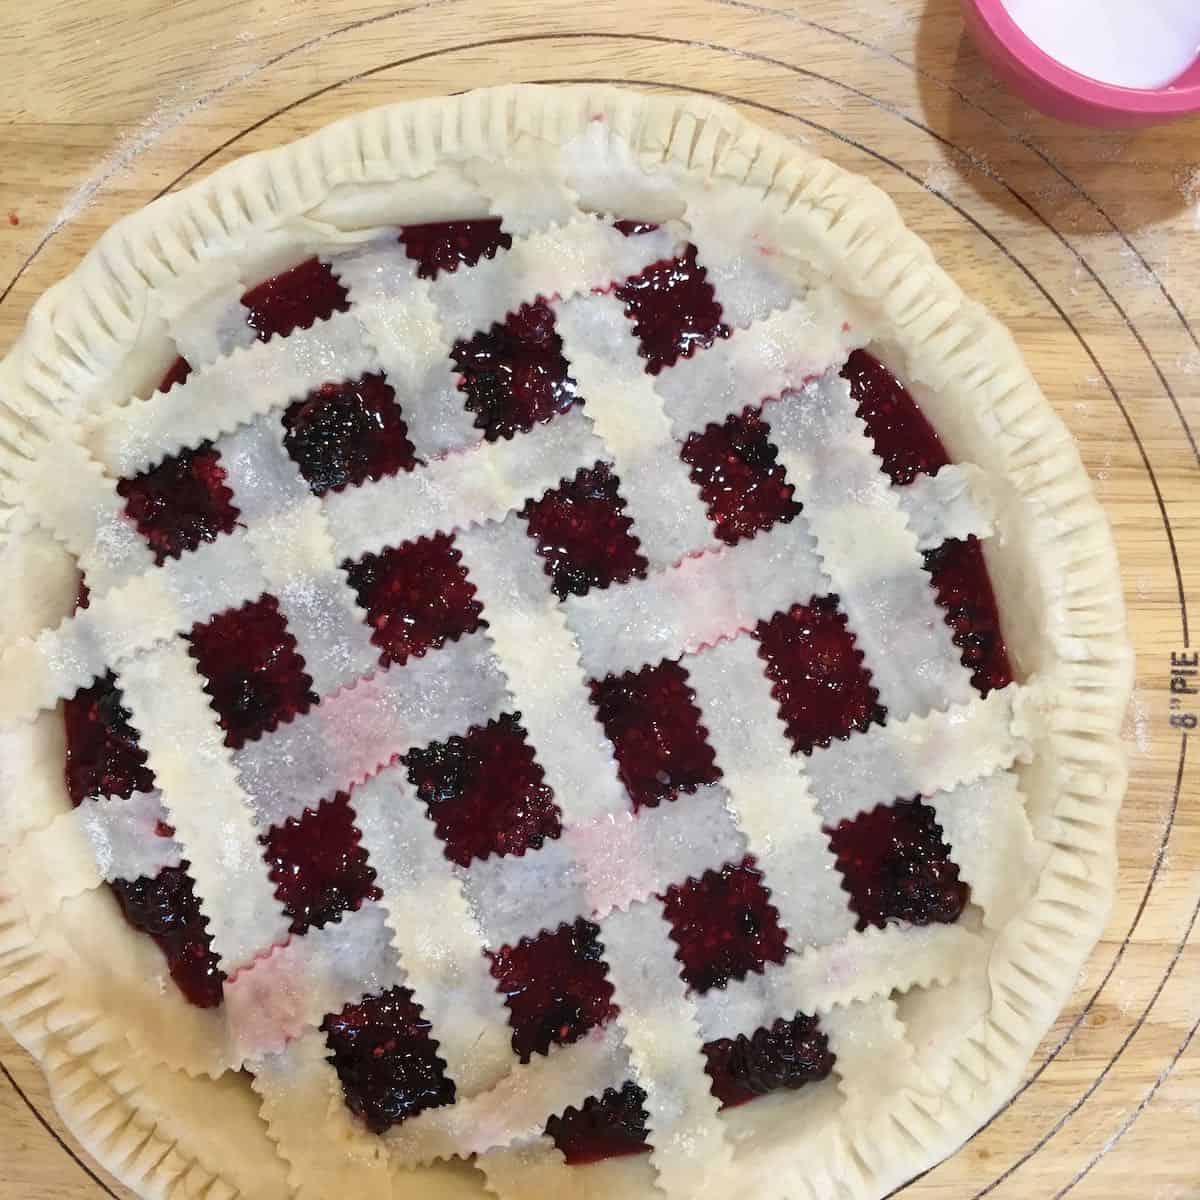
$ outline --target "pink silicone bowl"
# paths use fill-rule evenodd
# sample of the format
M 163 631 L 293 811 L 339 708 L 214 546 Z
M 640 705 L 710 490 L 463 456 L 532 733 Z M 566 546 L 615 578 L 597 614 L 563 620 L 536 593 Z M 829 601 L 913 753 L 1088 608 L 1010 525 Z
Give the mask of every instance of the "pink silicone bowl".
M 1020 31 L 1005 9 L 1001 0 L 963 0 L 964 21 L 997 74 L 1034 107 L 1049 115 L 1072 123 L 1109 128 L 1141 127 L 1200 112 L 1200 58 L 1196 59 L 1183 75 L 1165 87 L 1153 90 L 1130 89 L 1098 82 L 1069 69 L 1044 53 Z

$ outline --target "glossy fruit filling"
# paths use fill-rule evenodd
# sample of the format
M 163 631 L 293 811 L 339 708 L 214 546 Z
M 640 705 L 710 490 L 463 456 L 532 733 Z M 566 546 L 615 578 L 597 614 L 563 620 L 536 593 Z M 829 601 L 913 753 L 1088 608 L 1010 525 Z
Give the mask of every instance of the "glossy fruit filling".
M 485 726 L 472 728 L 466 734 L 410 751 L 404 759 L 410 781 L 425 804 L 445 847 L 445 856 L 462 867 L 491 855 L 523 854 L 528 850 L 541 848 L 545 840 L 557 838 L 561 831 L 561 815 L 519 721 L 519 714 L 503 714 Z
M 527 502 L 520 515 L 526 520 L 528 533 L 545 562 L 545 570 L 552 582 L 552 589 L 561 600 L 570 595 L 583 595 L 593 587 L 602 588 L 646 575 L 647 560 L 641 555 L 637 538 L 631 534 L 632 519 L 624 514 L 625 502 L 619 495 L 619 480 L 603 462 L 591 468 L 580 469 L 573 478 L 546 492 L 540 500 Z
M 455 1103 L 455 1083 L 446 1075 L 446 1064 L 438 1055 L 438 1043 L 432 1038 L 430 1026 L 408 988 L 396 987 L 345 1006 L 339 1013 L 327 1015 L 321 1026 L 330 1053 L 329 1058 L 339 1076 L 347 1106 L 377 1134 L 426 1109 Z M 322 1137 L 322 1130 L 315 1128 L 312 1135 Z
M 513 1051 L 524 1064 L 535 1054 L 546 1054 L 551 1044 L 568 1044 L 616 1016 L 612 984 L 608 981 L 599 927 L 581 918 L 574 922 L 488 953 L 492 961 L 492 973 L 509 1009 Z
M 734 1107 L 776 1090 L 793 1090 L 828 1077 L 836 1060 L 828 1047 L 828 1038 L 821 1032 L 817 1018 L 800 1013 L 791 1022 L 781 1018 L 769 1027 L 758 1028 L 753 1034 L 707 1042 L 703 1048 L 712 1092 L 723 1108 Z
M 985 697 L 991 690 L 1005 687 L 1013 681 L 1013 672 L 1002 633 L 997 605 L 980 541 L 971 535 L 965 540 L 949 539 L 924 555 L 925 567 L 930 573 L 939 605 L 946 610 L 948 622 L 954 630 L 953 642 L 962 649 L 962 664 L 972 671 L 972 685 Z
M 937 432 L 928 421 L 907 389 L 881 362 L 861 348 L 852 353 L 841 373 L 850 383 L 851 395 L 857 406 L 857 414 L 865 423 L 886 472 L 895 484 L 908 484 L 919 474 L 934 474 L 950 461 Z
M 619 774 L 636 810 L 677 799 L 681 793 L 693 793 L 702 785 L 714 783 L 720 776 L 714 753 L 707 740 L 684 668 L 677 662 L 666 660 L 655 666 L 590 682 L 592 701 L 615 753 Z
M 577 1107 L 573 1106 L 548 1120 L 545 1130 L 569 1165 L 576 1166 L 650 1151 L 647 1123 L 648 1115 L 643 1107 L 647 1094 L 630 1080 L 620 1090 L 609 1088 L 599 1097 L 590 1097 Z
M 655 263 L 618 286 L 614 293 L 625 305 L 625 314 L 633 322 L 641 356 L 646 361 L 646 372 L 656 375 L 663 369 L 729 335 L 729 329 L 721 321 L 722 311 L 704 268 L 698 264 L 696 246 L 689 244 L 680 257 Z
M 555 328 L 554 313 L 544 301 L 525 305 L 488 330 L 456 343 L 450 354 L 460 374 L 459 387 L 465 397 L 465 408 L 475 416 L 475 425 L 489 441 L 512 438 L 582 402 L 562 351 L 562 342 Z
M 482 259 L 492 259 L 499 249 L 509 249 L 512 244 L 512 237 L 502 230 L 500 218 L 484 218 L 404 226 L 400 231 L 399 238 L 408 256 L 418 264 L 418 278 L 433 278 L 442 272 L 453 272 L 460 266 L 474 266 Z
M 307 711 L 318 700 L 275 597 L 265 594 L 257 600 L 219 614 L 191 628 L 191 652 L 205 681 L 205 688 L 225 735 L 225 744 L 233 750 Z
M 886 715 L 863 661 L 835 596 L 825 596 L 794 606 L 757 625 L 755 632 L 780 715 L 795 750 L 808 755 L 815 746 L 828 746 L 832 739 L 844 739 L 855 731 L 865 731 L 871 723 L 882 723 Z
M 793 487 L 787 482 L 784 469 L 777 461 L 777 451 L 770 441 L 770 428 L 758 410 L 748 410 L 741 414 L 728 417 L 722 425 L 710 424 L 703 433 L 689 435 L 680 456 L 691 468 L 691 479 L 699 486 L 717 537 L 731 545 L 779 522 L 790 522 L 801 510 L 801 505 L 793 499 Z
M 858 914 L 858 930 L 898 920 L 918 925 L 956 922 L 969 898 L 969 887 L 959 879 L 958 866 L 952 861 L 934 811 L 917 797 L 879 806 L 826 831 L 853 910 Z
M 739 864 L 727 864 L 718 871 L 706 871 L 702 877 L 671 887 L 662 898 L 665 914 L 672 927 L 671 935 L 678 947 L 676 956 L 682 965 L 681 976 L 698 994 L 726 986 L 730 979 L 739 980 L 751 972 L 762 973 L 766 963 L 782 963 L 787 954 L 786 937 L 754 859 L 749 855 Z
M 225 481 L 226 476 L 218 453 L 208 441 L 193 449 L 185 449 L 134 477 L 117 481 L 117 492 L 125 501 L 125 512 L 148 542 L 158 564 L 180 555 L 233 530 L 240 516 Z
M 288 818 L 282 826 L 274 826 L 260 839 L 265 847 L 264 857 L 279 900 L 291 921 L 290 932 L 297 935 L 340 919 L 343 913 L 356 910 L 365 902 L 381 899 L 382 893 L 374 884 L 375 872 L 368 862 L 347 793 L 337 793 L 334 799 L 322 802 L 316 810 L 306 809 L 299 819 Z
M 373 629 L 372 642 L 381 649 L 380 666 L 405 663 L 410 656 L 418 656 L 476 630 L 481 624 L 482 605 L 474 599 L 475 587 L 469 581 L 452 536 L 439 533 L 342 564 Z
M 369 374 L 351 382 L 326 384 L 288 407 L 283 414 L 284 446 L 315 496 L 413 469 L 418 463 L 394 392 L 382 375 Z
M 348 293 L 340 284 L 330 267 L 316 258 L 311 258 L 271 278 L 244 293 L 240 300 L 247 311 L 246 322 L 261 341 L 268 341 L 274 336 L 286 337 L 296 330 L 309 328 L 315 321 L 329 318 L 334 312 L 346 312 L 349 307 Z

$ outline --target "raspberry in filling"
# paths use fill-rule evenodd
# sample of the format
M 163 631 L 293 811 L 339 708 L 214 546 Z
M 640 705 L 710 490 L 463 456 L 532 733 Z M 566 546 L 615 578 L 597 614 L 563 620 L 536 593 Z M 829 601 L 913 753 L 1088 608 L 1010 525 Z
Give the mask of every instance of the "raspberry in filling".
M 208 441 L 193 449 L 185 449 L 139 475 L 117 481 L 117 493 L 126 501 L 125 510 L 153 551 L 157 563 L 195 549 L 203 542 L 212 542 L 221 534 L 231 532 L 237 522 L 239 513 L 232 503 L 232 494 L 225 484 L 225 472 L 218 453 Z
M 141 877 L 134 880 L 114 880 L 112 886 L 126 919 L 137 929 L 150 935 L 164 954 L 171 976 L 188 1001 L 199 1008 L 217 1007 L 222 1002 L 222 987 L 225 976 L 212 949 L 206 918 L 202 915 L 191 877 L 187 874 L 189 863 L 183 860 L 178 867 L 166 867 L 153 878 Z
M 500 218 L 484 218 L 404 226 L 400 231 L 399 238 L 409 258 L 419 264 L 417 273 L 420 278 L 434 278 L 440 271 L 453 272 L 459 265 L 474 266 L 482 259 L 492 259 L 499 248 L 510 249 L 512 237 L 502 230 Z
M 506 999 L 513 1031 L 512 1046 L 522 1063 L 527 1063 L 534 1053 L 547 1054 L 551 1043 L 568 1044 L 617 1015 L 597 926 L 581 918 L 573 923 L 488 953 L 492 961 L 492 973 Z
M 590 681 L 591 699 L 614 750 L 620 776 L 636 810 L 677 799 L 681 792 L 693 793 L 700 787 L 720 779 L 714 752 L 707 740 L 685 669 L 676 661 L 665 660 L 655 666 L 647 666 L 637 671 Z
M 272 882 L 276 884 L 276 896 L 283 904 L 285 913 L 292 919 L 291 932 L 298 935 L 340 919 L 343 913 L 356 910 L 366 901 L 380 900 L 382 893 L 374 884 L 376 873 L 367 863 L 367 852 L 360 844 L 361 834 L 354 824 L 355 816 L 347 794 L 338 792 L 332 800 L 323 801 L 316 810 L 306 809 L 300 819 L 290 818 L 261 837 Z
M 918 474 L 934 474 L 950 462 L 939 436 L 920 410 L 911 394 L 885 366 L 864 349 L 852 353 L 841 373 L 850 384 L 852 398 L 857 404 L 857 414 L 865 423 L 875 446 L 876 454 L 883 460 L 883 469 L 897 485 L 909 484 Z
M 632 519 L 624 515 L 625 502 L 618 493 L 619 479 L 600 461 L 592 468 L 581 468 L 574 478 L 545 493 L 541 500 L 527 502 L 520 513 L 537 548 L 537 553 L 545 559 L 545 571 L 552 580 L 552 589 L 561 600 L 569 594 L 584 595 L 590 589 L 645 576 L 648 561 L 639 553 L 639 541 L 631 534 Z
M 629 1080 L 620 1090 L 607 1088 L 601 1097 L 588 1097 L 579 1108 L 573 1106 L 547 1121 L 545 1132 L 553 1141 L 569 1165 L 583 1165 L 607 1159 L 648 1152 L 647 1114 L 643 1107 L 647 1097 L 641 1088 Z
M 206 680 L 205 689 L 225 731 L 225 745 L 235 750 L 309 709 L 318 700 L 295 644 L 274 596 L 264 595 L 257 600 L 216 615 L 207 622 L 194 625 L 190 634 L 191 652 Z
M 89 797 L 130 797 L 136 792 L 149 792 L 155 787 L 154 774 L 146 765 L 147 755 L 140 747 L 137 732 L 129 723 L 131 713 L 124 707 L 115 674 L 110 672 L 63 703 L 66 739 L 65 768 L 68 793 L 76 806 Z
M 672 927 L 671 936 L 679 946 L 676 956 L 682 965 L 681 977 L 697 992 L 703 993 L 713 988 L 723 988 L 730 979 L 741 980 L 750 972 L 762 973 L 767 962 L 782 963 L 787 953 L 786 938 L 752 855 L 737 865 L 727 864 L 718 871 L 706 871 L 703 876 L 669 888 L 663 898 L 664 912 Z
M 466 868 L 474 858 L 485 859 L 490 855 L 521 854 L 561 835 L 560 813 L 519 721 L 519 714 L 503 714 L 485 726 L 472 728 L 466 735 L 410 751 L 404 758 L 409 777 L 444 843 L 446 857 Z
M 286 337 L 297 329 L 307 329 L 317 320 L 329 318 L 335 311 L 348 311 L 348 294 L 338 281 L 331 268 L 314 257 L 269 279 L 244 293 L 240 300 L 247 311 L 246 322 L 262 342 L 276 335 Z
M 964 540 L 948 539 L 936 548 L 924 553 L 924 563 L 931 576 L 938 603 L 947 613 L 946 619 L 954 631 L 953 641 L 962 651 L 961 662 L 973 672 L 972 684 L 983 696 L 1012 682 L 1013 674 L 1001 628 L 997 606 L 980 541 L 973 535 Z
M 696 246 L 689 244 L 681 257 L 655 263 L 617 287 L 614 294 L 625 303 L 625 315 L 633 321 L 647 372 L 655 376 L 665 367 L 673 366 L 680 357 L 690 357 L 697 349 L 709 347 L 715 339 L 728 337 L 730 331 L 721 321 L 722 310 L 706 277 L 706 270 L 698 264 Z
M 711 1079 L 711 1092 L 724 1108 L 737 1106 L 779 1089 L 796 1090 L 808 1083 L 823 1080 L 829 1075 L 836 1060 L 828 1048 L 828 1038 L 820 1031 L 817 1018 L 801 1013 L 790 1021 L 781 1018 L 769 1027 L 760 1027 L 751 1036 L 740 1035 L 733 1039 L 724 1038 L 706 1043 L 702 1048 L 707 1060 L 705 1068 Z
M 801 505 L 793 499 L 793 486 L 786 481 L 784 468 L 777 463 L 777 451 L 770 441 L 770 426 L 762 419 L 761 410 L 748 410 L 741 414 L 729 416 L 723 424 L 710 424 L 703 433 L 690 434 L 680 456 L 691 467 L 690 478 L 699 486 L 717 537 L 731 545 L 779 522 L 790 522 L 801 510 Z
M 505 321 L 454 345 L 451 355 L 460 374 L 459 387 L 466 397 L 465 406 L 475 417 L 475 424 L 490 442 L 532 429 L 535 424 L 545 422 L 581 402 L 575 382 L 570 376 L 552 310 L 541 300 L 510 313 Z
M 315 496 L 413 469 L 418 463 L 393 390 L 381 374 L 368 374 L 357 380 L 343 383 L 328 383 L 288 407 L 282 418 L 285 447 Z
M 959 871 L 945 843 L 933 809 L 915 798 L 880 806 L 826 830 L 845 888 L 851 895 L 850 906 L 858 915 L 857 928 L 861 931 L 872 925 L 882 927 L 894 919 L 921 925 L 956 922 L 969 898 L 969 887 L 959 880 Z
M 438 1043 L 432 1038 L 430 1026 L 408 988 L 396 987 L 345 1006 L 340 1013 L 327 1015 L 322 1024 L 330 1059 L 340 1079 L 347 1106 L 377 1135 L 423 1110 L 455 1103 L 455 1084 L 446 1074 L 446 1063 L 437 1055 Z
M 827 746 L 833 738 L 845 739 L 854 730 L 864 731 L 873 722 L 883 723 L 887 711 L 877 703 L 879 693 L 870 686 L 871 675 L 862 664 L 862 653 L 857 651 L 844 615 L 838 611 L 836 595 L 812 599 L 807 605 L 797 605 L 759 624 L 754 634 L 760 643 L 760 657 L 766 662 L 766 674 L 775 685 L 772 691 L 794 749 L 807 755 L 816 745 Z
M 356 562 L 347 561 L 342 564 L 372 627 L 372 642 L 381 649 L 380 665 L 402 664 L 412 655 L 418 655 L 480 628 L 482 607 L 474 598 L 476 588 L 470 583 L 452 536 L 440 534 L 364 556 Z

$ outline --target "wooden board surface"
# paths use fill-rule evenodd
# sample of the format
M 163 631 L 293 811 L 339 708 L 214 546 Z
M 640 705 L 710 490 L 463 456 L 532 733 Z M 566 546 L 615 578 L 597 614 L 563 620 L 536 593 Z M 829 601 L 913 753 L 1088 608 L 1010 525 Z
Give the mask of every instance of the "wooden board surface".
M 946 269 L 1012 327 L 1046 392 L 1075 435 L 1116 531 L 1139 667 L 1127 728 L 1132 778 L 1121 831 L 1122 877 L 1113 916 L 1070 1005 L 1041 1047 L 1018 1097 L 956 1156 L 902 1191 L 906 1200 L 1073 1197 L 1077 1200 L 1200 1200 L 1200 775 L 1200 741 L 1180 727 L 1200 706 L 1170 694 L 1171 656 L 1200 642 L 1200 456 L 1200 119 L 1137 134 L 1080 133 L 1035 115 L 997 86 L 962 33 L 956 0 L 809 0 L 755 4 L 729 0 L 588 0 L 442 0 L 398 6 L 359 0 L 125 0 L 6 3 L 0 69 L 0 348 L 16 336 L 30 305 L 116 217 L 246 151 L 277 144 L 367 105 L 509 81 L 604 80 L 723 96 L 750 116 L 869 176 L 893 194 L 910 225 L 930 241 Z M 82 1160 L 53 1113 L 37 1068 L 0 1033 L 0 1200 L 86 1200 L 127 1193 Z

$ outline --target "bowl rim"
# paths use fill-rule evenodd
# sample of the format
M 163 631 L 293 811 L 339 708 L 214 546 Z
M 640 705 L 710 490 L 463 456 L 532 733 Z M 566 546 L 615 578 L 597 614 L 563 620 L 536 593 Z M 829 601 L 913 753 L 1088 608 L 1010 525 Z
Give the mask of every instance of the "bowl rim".
M 1046 84 L 1078 100 L 1116 112 L 1173 115 L 1180 115 L 1200 110 L 1200 80 L 1182 85 L 1169 83 L 1155 89 L 1138 89 L 1105 83 L 1082 74 L 1066 66 L 1046 53 L 1021 30 L 1008 11 L 1003 0 L 966 0 L 992 35 L 1013 58 L 1019 68 Z M 1182 75 L 1193 74 L 1200 63 L 1199 54 Z

